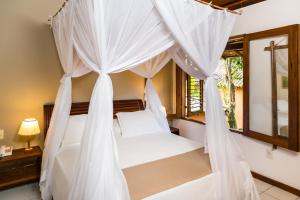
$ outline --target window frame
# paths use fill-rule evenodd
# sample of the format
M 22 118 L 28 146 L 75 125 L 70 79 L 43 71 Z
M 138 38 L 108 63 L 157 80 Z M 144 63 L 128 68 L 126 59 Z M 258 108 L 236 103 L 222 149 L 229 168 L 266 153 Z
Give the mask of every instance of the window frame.
M 271 144 L 272 144 L 274 148 L 280 147 L 288 149 L 293 151 L 300 152 L 300 129 L 298 126 L 300 119 L 299 115 L 300 111 L 299 100 L 299 93 L 300 89 L 299 80 L 299 60 L 298 49 L 300 48 L 298 43 L 299 39 L 300 25 L 292 25 L 268 30 L 247 34 L 245 38 L 244 45 L 244 86 L 245 90 L 243 98 L 244 100 L 244 129 L 243 134 L 248 137 Z M 278 36 L 279 35 L 288 35 L 289 65 L 289 72 L 288 103 L 289 117 L 288 115 L 289 125 L 289 137 L 287 138 L 276 135 L 268 135 L 251 130 L 250 123 L 250 118 L 249 114 L 250 110 L 250 104 L 249 100 L 250 96 L 250 54 L 249 56 L 250 48 L 250 41 L 265 38 Z
M 187 78 L 189 75 L 182 70 L 177 64 L 176 66 L 176 118 L 194 122 L 199 123 L 205 125 L 205 122 L 203 121 L 191 119 L 187 118 L 185 112 L 186 106 L 185 108 L 186 89 L 186 82 Z M 200 112 L 198 113 L 204 113 L 203 109 L 204 101 L 204 86 L 202 85 L 202 97 L 203 102 L 202 103 L 202 108 Z
M 205 121 L 196 120 L 194 119 L 190 119 L 185 116 L 185 80 L 187 75 L 179 66 L 175 64 L 176 66 L 176 113 L 175 115 L 177 119 L 180 119 L 197 123 L 204 125 L 206 125 Z M 231 36 L 229 39 L 224 52 L 223 57 L 226 52 L 226 56 L 230 56 L 235 57 L 239 56 L 243 57 L 243 61 L 244 63 L 244 58 L 243 54 L 244 48 L 244 39 L 246 35 L 247 34 L 240 34 L 242 35 Z M 233 129 L 229 128 L 230 131 L 235 133 L 242 134 L 244 133 L 244 128 L 243 126 L 243 130 Z M 204 86 L 202 90 L 203 92 L 204 95 Z M 243 112 L 243 119 L 245 115 Z M 203 98 L 204 100 L 204 96 L 203 94 Z
M 188 118 L 188 116 L 204 112 L 203 106 L 204 108 L 204 91 L 203 87 L 204 81 L 202 80 L 198 80 L 199 84 L 199 110 L 193 112 L 192 109 L 191 100 L 192 102 L 191 91 L 193 89 L 189 88 L 191 87 L 191 80 L 192 78 L 197 79 L 185 73 L 185 78 L 186 84 L 185 88 L 187 92 L 185 97 L 186 105 L 185 104 L 186 112 L 185 114 Z

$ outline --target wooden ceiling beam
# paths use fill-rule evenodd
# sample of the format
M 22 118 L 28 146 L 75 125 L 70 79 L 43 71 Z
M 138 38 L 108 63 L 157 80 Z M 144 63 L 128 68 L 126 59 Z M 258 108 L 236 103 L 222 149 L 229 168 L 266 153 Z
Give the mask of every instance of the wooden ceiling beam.
M 244 7 L 252 5 L 258 3 L 265 1 L 266 0 L 237 0 L 239 1 L 230 2 L 224 5 L 223 6 L 233 10 L 239 9 Z
M 212 1 L 212 3 L 219 6 L 229 8 L 227 9 L 234 10 L 239 9 L 244 7 L 265 1 L 266 0 L 205 0 L 203 1 L 210 2 Z

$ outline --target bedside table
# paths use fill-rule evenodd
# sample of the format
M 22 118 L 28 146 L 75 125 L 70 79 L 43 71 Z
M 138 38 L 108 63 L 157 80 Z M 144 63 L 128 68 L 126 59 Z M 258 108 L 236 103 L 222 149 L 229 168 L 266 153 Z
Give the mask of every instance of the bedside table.
M 178 135 L 180 135 L 180 133 L 179 129 L 174 127 L 170 127 L 171 134 L 172 133 Z
M 40 177 L 40 173 L 42 156 L 42 151 L 39 146 L 33 147 L 33 150 L 29 152 L 25 152 L 24 149 L 14 149 L 11 156 L 4 157 L 0 159 L 0 190 L 7 189 L 16 186 L 36 181 L 38 181 Z

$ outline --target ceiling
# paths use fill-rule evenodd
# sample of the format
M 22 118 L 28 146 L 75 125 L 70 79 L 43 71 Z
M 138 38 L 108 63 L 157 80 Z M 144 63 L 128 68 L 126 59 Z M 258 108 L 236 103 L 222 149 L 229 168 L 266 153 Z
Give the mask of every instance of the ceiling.
M 205 0 L 203 1 L 210 2 L 212 1 L 213 4 L 223 7 L 226 7 L 233 10 L 248 6 L 250 5 L 264 1 L 266 0 Z
M 236 57 L 243 56 L 243 51 L 244 35 L 236 35 L 238 36 L 234 36 L 230 37 L 227 44 L 224 52 L 222 56 L 223 58 L 232 57 Z

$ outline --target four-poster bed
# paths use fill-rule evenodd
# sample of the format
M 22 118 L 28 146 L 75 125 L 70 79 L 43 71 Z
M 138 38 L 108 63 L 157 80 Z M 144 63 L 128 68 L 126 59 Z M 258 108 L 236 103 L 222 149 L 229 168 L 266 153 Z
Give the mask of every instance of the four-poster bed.
M 206 182 L 210 182 L 212 178 L 208 155 L 203 153 L 203 147 L 195 142 L 187 140 L 177 136 L 167 134 L 163 135 L 159 134 L 153 134 L 126 139 L 121 139 L 120 135 L 116 136 L 119 149 L 120 163 L 129 188 L 131 199 L 141 199 L 145 197 L 149 199 L 153 198 L 156 199 L 162 196 L 167 196 L 163 191 L 173 188 L 174 192 L 168 190 L 169 196 L 181 189 L 174 190 L 180 185 L 186 184 L 191 181 L 196 181 L 197 187 L 190 187 L 196 189 L 192 196 L 204 197 L 205 189 L 201 190 L 201 187 L 205 187 Z M 67 199 L 72 175 L 72 170 L 75 164 L 79 149 L 79 145 L 74 143 L 66 145 L 63 144 L 59 152 L 56 157 L 54 165 L 54 191 L 53 195 L 54 199 Z M 114 117 L 118 117 L 115 114 L 121 112 L 132 112 L 144 110 L 143 102 L 139 99 L 134 99 L 130 100 L 114 100 Z M 71 116 L 80 116 L 88 113 L 88 102 L 74 103 L 73 102 L 70 113 Z M 53 105 L 44 105 L 44 112 L 46 123 L 51 117 Z M 73 137 L 77 134 L 75 129 L 71 129 L 74 131 L 69 132 Z M 160 179 L 152 178 L 158 175 L 161 175 Z M 73 124 L 69 122 L 68 126 L 73 125 L 78 126 L 78 124 Z M 205 180 L 196 180 L 206 176 Z M 133 145 L 135 148 L 128 148 Z M 166 152 L 166 147 L 170 148 Z M 44 128 L 47 130 L 47 126 Z M 136 151 L 136 147 L 139 151 Z
M 259 199 L 249 168 L 245 163 L 238 146 L 225 124 L 224 115 L 214 73 L 226 44 L 235 21 L 235 15 L 227 11 L 216 10 L 209 6 L 190 0 L 71 0 L 51 21 L 58 52 L 65 74 L 61 81 L 46 139 L 40 184 L 43 200 L 50 199 L 58 191 L 54 174 L 60 155 L 64 150 L 64 140 L 68 133 L 69 116 L 71 108 L 71 78 L 81 76 L 93 70 L 99 74 L 91 99 L 88 110 L 88 115 L 85 116 L 81 139 L 78 146 L 76 156 L 73 160 L 75 168 L 66 170 L 73 172 L 68 176 L 69 182 L 69 187 L 64 197 L 72 200 L 77 199 L 91 200 L 95 199 L 120 200 L 135 198 L 135 194 L 129 193 L 128 187 L 132 179 L 128 179 L 124 168 L 143 164 L 159 160 L 171 158 L 200 148 L 199 144 L 171 134 L 166 117 L 159 98 L 152 83 L 151 79 L 171 58 L 187 73 L 201 79 L 206 79 L 206 132 L 205 153 L 209 152 L 209 158 L 212 175 L 205 179 L 210 172 L 205 173 L 203 178 L 199 174 L 185 182 L 165 187 L 161 190 L 139 196 L 136 198 L 167 199 L 181 195 L 182 198 L 199 199 L 200 195 L 189 198 L 198 192 L 198 188 L 203 187 L 201 192 L 203 199 L 239 200 L 244 199 L 254 200 Z M 113 118 L 113 98 L 112 85 L 109 74 L 125 71 L 129 70 L 148 79 L 145 89 L 146 110 L 132 113 L 117 113 L 121 134 L 117 135 Z M 180 147 L 181 151 L 175 151 L 175 146 Z M 136 155 L 138 162 L 129 155 Z M 139 154 L 143 148 L 147 148 L 143 154 Z M 135 126 L 131 125 L 134 120 L 138 121 Z M 142 125 L 147 130 L 144 135 Z M 198 164 L 207 163 L 200 160 Z M 205 154 L 197 152 L 197 156 Z M 202 170 L 195 170 L 198 174 Z M 160 149 L 158 153 L 152 153 Z M 203 180 L 207 183 L 202 185 Z M 152 144 L 156 144 L 154 149 Z

